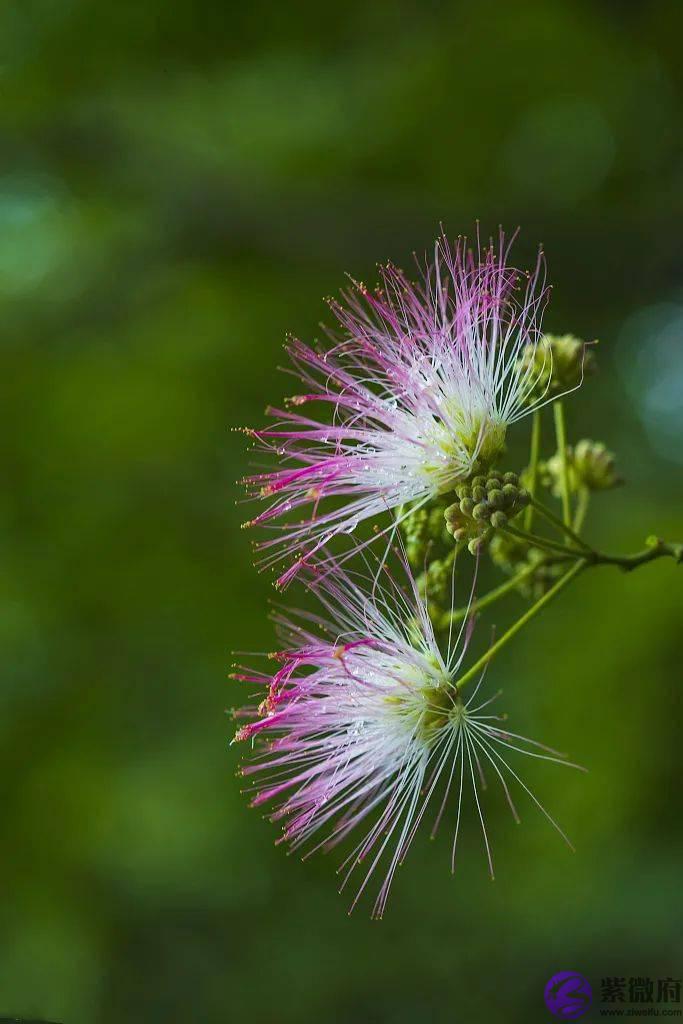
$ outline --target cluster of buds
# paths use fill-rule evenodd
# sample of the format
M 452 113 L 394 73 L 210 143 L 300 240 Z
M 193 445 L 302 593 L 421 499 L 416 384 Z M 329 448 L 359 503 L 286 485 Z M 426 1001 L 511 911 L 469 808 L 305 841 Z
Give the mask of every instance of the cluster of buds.
M 423 572 L 418 576 L 416 581 L 419 595 L 427 604 L 431 613 L 440 611 L 449 601 L 451 593 L 453 565 L 455 554 L 455 549 L 452 545 L 449 551 L 443 558 L 437 558 L 430 560 Z
M 519 361 L 522 369 L 528 372 L 528 379 L 533 383 L 526 400 L 534 402 L 547 398 L 552 398 L 577 388 L 581 383 L 585 375 L 595 371 L 595 359 L 593 353 L 582 340 L 570 334 L 559 336 L 546 334 L 537 346 L 526 346 Z
M 601 442 L 582 439 L 574 446 L 567 446 L 567 462 L 570 488 L 575 491 L 584 489 L 591 491 L 607 490 L 617 486 L 623 482 L 616 471 L 614 454 Z M 558 452 L 546 462 L 542 470 L 543 483 L 552 489 L 552 493 L 558 497 L 561 493 L 562 462 L 561 457 Z
M 488 551 L 492 562 L 503 572 L 510 576 L 519 574 L 527 565 L 527 561 L 530 549 L 529 542 L 510 534 L 499 532 L 491 540 Z
M 402 519 L 402 530 L 405 540 L 406 554 L 411 565 L 416 568 L 422 568 L 428 555 L 433 553 L 434 546 L 442 542 L 445 551 L 449 540 L 444 527 L 444 504 L 438 504 L 428 508 L 419 508 Z
M 489 554 L 493 563 L 507 575 L 518 577 L 516 589 L 525 598 L 536 600 L 540 597 L 556 582 L 559 575 L 564 571 L 563 564 L 548 560 L 547 555 L 541 550 L 519 538 L 501 533 L 496 533 L 489 544 Z
M 478 476 L 456 488 L 456 494 L 459 500 L 445 509 L 446 528 L 456 541 L 466 541 L 470 553 L 477 554 L 492 537 L 494 530 L 504 528 L 529 502 L 529 492 L 522 488 L 517 474 L 510 472 L 501 476 L 494 473 L 487 476 Z

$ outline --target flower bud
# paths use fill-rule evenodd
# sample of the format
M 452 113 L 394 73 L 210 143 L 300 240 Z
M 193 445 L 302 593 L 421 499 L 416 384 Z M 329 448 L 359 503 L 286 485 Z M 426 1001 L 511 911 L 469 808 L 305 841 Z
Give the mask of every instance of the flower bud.
M 603 443 L 583 439 L 577 443 L 573 450 L 573 468 L 579 485 L 591 490 L 601 490 L 613 488 L 621 483 L 621 479 L 617 474 L 615 468 L 615 455 L 609 451 Z
M 523 540 L 505 533 L 496 533 L 492 539 L 489 548 L 489 552 L 493 563 L 508 575 L 516 574 L 524 564 L 529 552 L 529 545 Z
M 433 551 L 435 541 L 447 545 L 448 539 L 446 532 L 447 525 L 444 521 L 444 507 L 442 503 L 431 508 L 420 508 L 413 511 L 402 520 L 401 530 L 405 538 L 406 553 L 410 564 L 417 568 L 423 566 L 428 551 Z
M 461 513 L 460 504 L 456 502 L 445 509 L 444 514 L 447 532 L 454 534 L 454 531 L 458 528 L 461 523 L 462 518 Z
M 492 560 L 506 575 L 515 576 L 526 570 L 517 583 L 516 590 L 528 599 L 536 599 L 543 595 L 556 581 L 563 568 L 561 564 L 547 564 L 547 553 L 526 543 L 521 539 L 500 531 L 500 533 L 495 533 L 489 545 L 489 552 Z
M 477 552 L 495 536 L 494 531 L 505 527 L 528 503 L 529 495 L 527 491 L 517 486 L 519 479 L 516 474 L 493 474 L 489 476 L 480 476 L 475 478 L 467 492 L 461 487 L 455 493 L 462 494 L 459 500 L 444 510 L 446 529 L 456 541 L 467 541 L 469 550 Z
M 537 346 L 527 346 L 522 352 L 519 362 L 521 369 L 528 374 L 528 392 L 526 399 L 529 404 L 548 398 L 552 398 L 578 387 L 586 374 L 594 372 L 596 363 L 594 354 L 581 339 L 569 334 L 560 336 L 545 334 Z
M 483 548 L 486 542 L 487 536 L 483 535 L 469 541 L 468 546 L 468 550 L 470 554 L 475 555 L 479 553 Z
M 444 605 L 450 595 L 453 552 L 451 551 L 450 558 L 436 559 L 431 560 L 427 567 L 419 576 L 416 581 L 420 595 L 426 599 L 432 605 L 438 606 Z
M 567 446 L 567 465 L 570 488 L 574 491 L 582 489 L 595 491 L 613 488 L 622 482 L 615 469 L 615 455 L 602 443 L 584 439 L 573 446 Z M 541 478 L 546 486 L 550 487 L 554 495 L 560 497 L 562 490 L 562 460 L 560 454 L 556 453 L 542 467 Z

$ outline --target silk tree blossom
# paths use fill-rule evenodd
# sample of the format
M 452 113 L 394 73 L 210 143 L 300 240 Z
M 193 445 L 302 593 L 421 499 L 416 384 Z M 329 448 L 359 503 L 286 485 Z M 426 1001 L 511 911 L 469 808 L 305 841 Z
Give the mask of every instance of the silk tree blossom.
M 413 507 L 451 489 L 475 470 L 490 467 L 503 451 L 507 428 L 545 401 L 538 381 L 548 379 L 545 357 L 533 358 L 541 338 L 541 316 L 549 294 L 541 249 L 533 273 L 523 273 L 508 265 L 510 244 L 501 232 L 497 243 L 473 251 L 462 238 L 451 245 L 443 234 L 435 243 L 433 261 L 418 266 L 419 278 L 415 283 L 393 264 L 380 268 L 381 282 L 375 292 L 352 280 L 341 301 L 328 300 L 341 330 L 327 332 L 330 346 L 314 349 L 295 339 L 288 346 L 294 373 L 308 389 L 288 400 L 289 409 L 268 409 L 276 422 L 262 430 L 247 430 L 260 447 L 273 451 L 285 463 L 278 469 L 246 478 L 252 494 L 268 501 L 268 507 L 246 525 L 268 525 L 277 535 L 259 544 L 264 564 L 274 564 L 283 556 L 294 556 L 298 561 L 280 576 L 278 584 L 285 584 L 304 560 L 338 533 L 352 533 L 360 521 L 402 506 Z M 330 423 L 301 411 L 313 402 L 331 408 Z
M 452 826 L 451 867 L 453 871 L 463 803 L 473 799 L 492 877 L 493 861 L 481 800 L 487 772 L 500 783 L 515 820 L 520 821 L 508 784 L 518 783 L 569 844 L 567 838 L 507 760 L 508 750 L 564 764 L 563 756 L 502 726 L 505 716 L 492 714 L 488 709 L 495 697 L 480 698 L 481 679 L 468 700 L 454 686 L 467 650 L 470 626 L 462 625 L 457 635 L 449 634 L 446 655 L 441 654 L 426 607 L 410 575 L 407 591 L 384 568 L 382 584 L 349 576 L 341 569 L 323 574 L 312 585 L 325 608 L 325 616 L 303 615 L 299 624 L 281 620 L 290 645 L 275 656 L 282 666 L 272 675 L 245 670 L 236 677 L 257 685 L 265 695 L 263 701 L 236 714 L 247 720 L 234 739 L 252 741 L 252 759 L 240 771 L 254 780 L 252 806 L 272 805 L 271 820 L 284 822 L 282 839 L 295 851 L 330 850 L 353 833 L 357 840 L 342 865 L 342 890 L 354 874 L 361 875 L 351 910 L 377 871 L 382 876 L 372 915 L 381 918 L 397 867 L 401 864 L 430 805 L 436 807 L 432 836 L 448 808 Z

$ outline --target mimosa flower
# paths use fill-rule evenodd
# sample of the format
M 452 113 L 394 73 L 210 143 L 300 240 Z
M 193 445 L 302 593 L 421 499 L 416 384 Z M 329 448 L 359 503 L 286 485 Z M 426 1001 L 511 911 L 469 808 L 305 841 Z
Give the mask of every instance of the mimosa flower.
M 287 347 L 296 373 L 307 390 L 289 399 L 289 409 L 268 409 L 277 421 L 264 430 L 247 431 L 261 447 L 274 451 L 285 465 L 247 479 L 252 491 L 270 504 L 248 524 L 270 525 L 278 535 L 258 545 L 268 565 L 290 555 L 302 561 L 339 533 L 351 534 L 361 521 L 402 506 L 412 508 L 454 488 L 457 482 L 492 466 L 503 451 L 508 427 L 543 403 L 543 390 L 537 398 L 539 379 L 548 380 L 545 360 L 528 357 L 528 350 L 537 350 L 541 336 L 541 317 L 548 295 L 542 250 L 532 273 L 527 274 L 508 266 L 509 245 L 501 232 L 497 243 L 471 250 L 463 238 L 450 245 L 443 234 L 435 244 L 433 261 L 420 268 L 417 283 L 391 264 L 380 269 L 381 284 L 374 292 L 354 280 L 340 301 L 328 302 L 342 330 L 329 333 L 330 346 L 316 350 L 295 339 Z M 299 410 L 313 402 L 331 408 L 330 423 Z M 279 584 L 288 582 L 298 565 L 281 574 Z
M 519 820 L 508 783 L 516 782 L 569 842 L 507 759 L 508 750 L 564 764 L 562 755 L 503 728 L 504 717 L 487 711 L 494 698 L 479 697 L 481 680 L 467 700 L 455 685 L 467 650 L 470 627 L 464 624 L 456 636 L 449 635 L 446 655 L 441 654 L 425 605 L 410 576 L 407 591 L 384 570 L 388 583 L 362 581 L 364 590 L 339 567 L 312 584 L 325 608 L 326 617 L 304 616 L 301 625 L 283 622 L 291 645 L 276 656 L 282 665 L 273 675 L 245 671 L 236 677 L 257 684 L 265 696 L 261 703 L 237 713 L 248 722 L 237 731 L 236 740 L 252 740 L 253 754 L 241 774 L 255 778 L 253 806 L 273 804 L 272 820 L 284 820 L 283 839 L 295 850 L 330 850 L 352 833 L 359 838 L 342 865 L 343 888 L 356 870 L 362 875 L 351 910 L 382 863 L 382 877 L 372 916 L 382 917 L 392 881 L 430 805 L 438 805 L 432 835 L 450 804 L 455 807 L 451 862 L 453 871 L 463 803 L 468 796 L 474 801 L 492 877 L 493 861 L 481 800 L 487 769 L 500 782 L 515 819 Z

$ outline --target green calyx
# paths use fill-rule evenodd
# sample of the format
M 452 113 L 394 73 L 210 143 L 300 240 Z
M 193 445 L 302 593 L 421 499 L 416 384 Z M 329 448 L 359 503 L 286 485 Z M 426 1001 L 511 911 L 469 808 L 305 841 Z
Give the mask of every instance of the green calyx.
M 594 354 L 584 341 L 570 334 L 560 336 L 545 334 L 536 346 L 528 345 L 523 351 L 519 360 L 518 369 L 522 374 L 527 375 L 528 383 L 527 402 L 531 404 L 546 398 L 552 398 L 578 387 L 584 376 L 593 373 L 597 365 Z
M 489 542 L 495 530 L 505 527 L 529 502 L 529 493 L 520 486 L 519 477 L 514 473 L 478 475 L 466 483 L 460 484 L 455 492 L 459 500 L 446 508 L 444 513 L 447 530 L 455 540 L 467 542 L 469 552 L 475 554 Z
M 419 690 L 417 694 L 404 697 L 393 697 L 388 699 L 395 702 L 401 713 L 407 715 L 411 720 L 416 737 L 425 743 L 430 744 L 446 726 L 457 727 L 465 715 L 466 711 L 455 686 L 446 680 L 442 685 L 426 685 Z
M 463 432 L 459 434 L 459 440 L 476 462 L 474 464 L 480 472 L 489 467 L 493 466 L 505 451 L 506 424 L 488 420 L 482 423 L 475 421 L 467 435 Z
M 449 722 L 460 702 L 456 695 L 456 689 L 450 685 L 435 687 L 425 687 L 422 692 L 424 706 L 418 725 L 418 732 L 424 739 L 429 740 L 443 728 Z
M 419 739 L 427 743 L 431 742 L 444 727 L 450 724 L 456 724 L 464 712 L 464 707 L 459 697 L 457 688 L 448 677 L 439 673 L 439 675 L 425 675 L 421 685 L 412 682 L 403 692 L 385 697 L 385 701 L 406 724 L 410 731 Z

